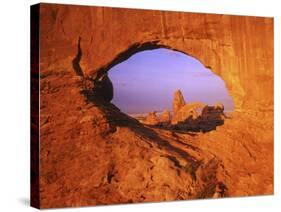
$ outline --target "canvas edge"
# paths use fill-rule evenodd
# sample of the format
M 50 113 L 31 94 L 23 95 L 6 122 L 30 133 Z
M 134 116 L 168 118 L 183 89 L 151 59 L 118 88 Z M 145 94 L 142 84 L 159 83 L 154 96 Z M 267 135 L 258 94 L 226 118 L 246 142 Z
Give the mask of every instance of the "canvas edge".
M 30 96 L 31 94 L 30 103 L 30 134 L 31 132 L 30 141 L 30 206 L 37 208 L 40 208 L 40 198 L 39 175 L 39 167 L 40 163 L 39 158 L 40 160 L 39 153 L 40 153 L 39 146 L 40 148 L 39 139 L 39 122 L 40 118 L 39 113 L 39 97 L 40 93 L 39 82 L 40 78 L 39 63 L 39 48 L 40 42 L 39 44 L 40 11 L 40 4 L 30 5 Z

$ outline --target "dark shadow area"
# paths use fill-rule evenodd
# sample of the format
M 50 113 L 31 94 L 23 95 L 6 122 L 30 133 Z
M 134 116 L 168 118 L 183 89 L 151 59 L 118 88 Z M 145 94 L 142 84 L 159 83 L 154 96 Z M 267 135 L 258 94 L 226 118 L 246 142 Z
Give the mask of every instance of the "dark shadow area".
M 108 74 L 101 75 L 103 76 L 93 81 L 95 88 L 94 86 L 93 94 L 95 94 L 99 99 L 103 99 L 104 101 L 109 102 L 112 100 L 113 96 L 113 87 L 112 83 L 107 75 Z
M 82 76 L 83 78 L 83 73 L 82 69 L 80 65 L 80 61 L 82 56 L 82 52 L 80 44 L 81 38 L 80 36 L 78 39 L 77 50 L 77 54 L 76 56 L 72 61 L 73 68 L 75 72 L 78 76 Z

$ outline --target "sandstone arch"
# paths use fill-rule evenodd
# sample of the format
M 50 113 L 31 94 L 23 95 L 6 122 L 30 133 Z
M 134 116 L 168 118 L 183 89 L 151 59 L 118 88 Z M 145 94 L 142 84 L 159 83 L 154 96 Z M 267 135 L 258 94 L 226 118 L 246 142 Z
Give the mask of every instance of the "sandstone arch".
M 54 207 L 131 202 L 132 198 L 139 202 L 144 200 L 126 194 L 128 181 L 137 191 L 144 191 L 147 184 L 140 184 L 139 176 L 162 173 L 170 173 L 167 183 L 172 182 L 171 187 L 179 192 L 168 196 L 161 196 L 167 193 L 160 190 L 164 178 L 159 178 L 154 191 L 155 197 L 146 201 L 172 200 L 177 199 L 176 194 L 189 193 L 189 186 L 195 175 L 214 182 L 219 186 L 221 181 L 227 188 L 230 196 L 272 194 L 273 190 L 273 18 L 247 17 L 143 10 L 47 4 L 42 3 L 40 7 L 40 146 L 40 183 L 40 200 L 43 207 Z M 133 45 L 147 45 L 155 42 L 156 46 L 166 46 L 188 54 L 198 59 L 226 82 L 227 88 L 234 99 L 235 107 L 234 117 L 219 130 L 201 137 L 203 142 L 190 142 L 189 147 L 174 140 L 167 142 L 152 131 L 139 125 L 139 123 L 123 114 L 111 105 L 104 106 L 101 102 L 87 102 L 81 92 L 81 84 L 87 88 L 87 83 L 100 73 L 105 73 L 121 52 L 125 52 Z M 212 197 L 213 193 L 199 186 L 203 185 L 199 180 L 195 196 L 185 196 L 181 198 L 196 197 Z M 189 155 L 190 149 L 201 152 L 194 161 Z M 172 155 L 164 158 L 157 152 L 150 149 L 156 150 L 161 149 Z M 116 190 L 114 178 L 120 182 L 120 190 Z M 153 172 L 149 169 L 151 160 L 156 168 Z M 76 73 L 73 68 L 73 62 L 80 67 Z M 127 150 L 132 150 L 129 164 Z M 147 134 L 146 143 L 140 139 Z M 204 159 L 207 164 L 196 164 Z M 182 173 L 183 179 L 177 173 L 178 168 Z M 131 161 L 142 164 L 136 167 Z M 109 193 L 105 192 L 104 187 L 109 188 Z M 127 135 L 137 139 L 127 139 Z M 115 170 L 120 170 L 120 174 L 115 174 Z M 115 154 L 107 154 L 112 150 Z M 146 167 L 145 172 L 141 167 Z M 214 154 L 217 159 L 213 160 Z
M 81 36 L 81 49 L 83 53 L 80 64 L 86 75 L 92 75 L 103 67 L 107 67 L 114 59 L 118 55 L 137 43 L 143 45 L 157 41 L 157 45 L 170 47 L 199 59 L 205 66 L 210 68 L 223 79 L 234 100 L 236 110 L 248 111 L 273 110 L 273 22 L 271 18 L 247 17 L 188 13 L 125 9 L 79 6 L 71 7 L 64 5 L 59 5 L 42 4 L 41 9 L 42 17 L 40 21 L 41 25 L 41 46 L 43 50 L 41 54 L 41 70 L 63 68 L 71 71 L 71 61 L 77 53 L 77 40 Z

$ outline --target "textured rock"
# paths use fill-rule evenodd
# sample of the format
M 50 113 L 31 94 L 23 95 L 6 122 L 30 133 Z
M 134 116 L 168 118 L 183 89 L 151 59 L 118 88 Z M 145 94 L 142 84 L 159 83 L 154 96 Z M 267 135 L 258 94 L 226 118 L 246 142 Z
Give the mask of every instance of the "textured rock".
M 213 106 L 207 106 L 209 105 L 204 106 L 201 113 L 201 117 L 204 119 L 210 120 L 210 119 L 214 120 L 218 120 L 224 118 L 224 115 L 223 110 L 224 106 L 221 104 Z
M 63 207 L 118 203 L 144 202 L 215 197 L 223 196 L 226 189 L 228 196 L 235 196 L 265 194 L 273 194 L 273 18 L 248 17 L 144 10 L 41 4 L 40 13 L 40 168 L 40 197 L 41 207 Z M 235 110 L 230 119 L 226 119 L 224 124 L 209 133 L 199 133 L 195 136 L 144 126 L 134 119 L 122 113 L 113 105 L 109 103 L 112 97 L 111 85 L 105 77 L 109 68 L 126 59 L 138 51 L 161 47 L 171 48 L 195 57 L 223 79 L 235 102 Z M 104 83 L 98 84 L 99 79 L 105 79 Z
M 171 120 L 171 115 L 169 110 L 164 110 L 160 116 L 160 122 L 165 123 L 169 123 Z
M 156 116 L 156 112 L 149 112 L 147 116 L 144 123 L 148 125 L 155 125 L 159 124 L 160 121 L 157 115 Z
M 189 118 L 193 119 L 193 120 L 197 119 L 200 114 L 198 114 L 197 110 L 198 110 L 204 106 L 204 104 L 202 103 L 188 103 L 190 104 L 186 104 L 182 107 L 175 113 L 174 114 L 172 118 L 172 124 L 174 125 L 180 122 L 184 122 L 185 121 Z
M 214 106 L 215 110 L 221 110 L 219 111 L 224 112 L 224 105 L 220 102 L 216 102 L 216 104 Z
M 221 104 L 216 104 L 216 106 L 210 106 L 200 103 L 189 103 L 182 107 L 178 112 L 173 115 L 171 123 L 172 124 L 172 128 L 175 129 L 186 131 L 194 131 L 198 132 L 200 131 L 205 132 L 209 132 L 217 129 L 217 126 L 220 126 L 224 124 L 224 119 L 225 121 L 226 116 L 223 111 L 224 106 Z
M 178 112 L 185 104 L 185 100 L 180 90 L 176 90 L 174 94 L 173 105 L 173 112 L 174 114 Z

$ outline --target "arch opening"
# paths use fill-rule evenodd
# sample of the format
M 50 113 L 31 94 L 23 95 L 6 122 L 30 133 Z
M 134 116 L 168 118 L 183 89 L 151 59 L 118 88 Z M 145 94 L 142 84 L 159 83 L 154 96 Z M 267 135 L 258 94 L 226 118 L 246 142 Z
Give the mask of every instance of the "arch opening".
M 113 98 L 111 102 L 119 108 L 123 112 L 137 119 L 141 122 L 145 124 L 164 127 L 169 127 L 191 130 L 190 128 L 196 128 L 196 130 L 202 130 L 198 123 L 202 123 L 203 115 L 207 119 L 214 118 L 212 129 L 216 126 L 223 124 L 223 119 L 228 116 L 225 115 L 234 110 L 234 105 L 233 100 L 228 91 L 223 80 L 209 69 L 204 66 L 200 61 L 184 53 L 166 48 L 161 47 L 156 49 L 139 51 L 131 56 L 126 60 L 111 67 L 108 71 L 109 78 L 113 85 Z M 175 105 L 179 104 L 179 108 L 176 110 Z

